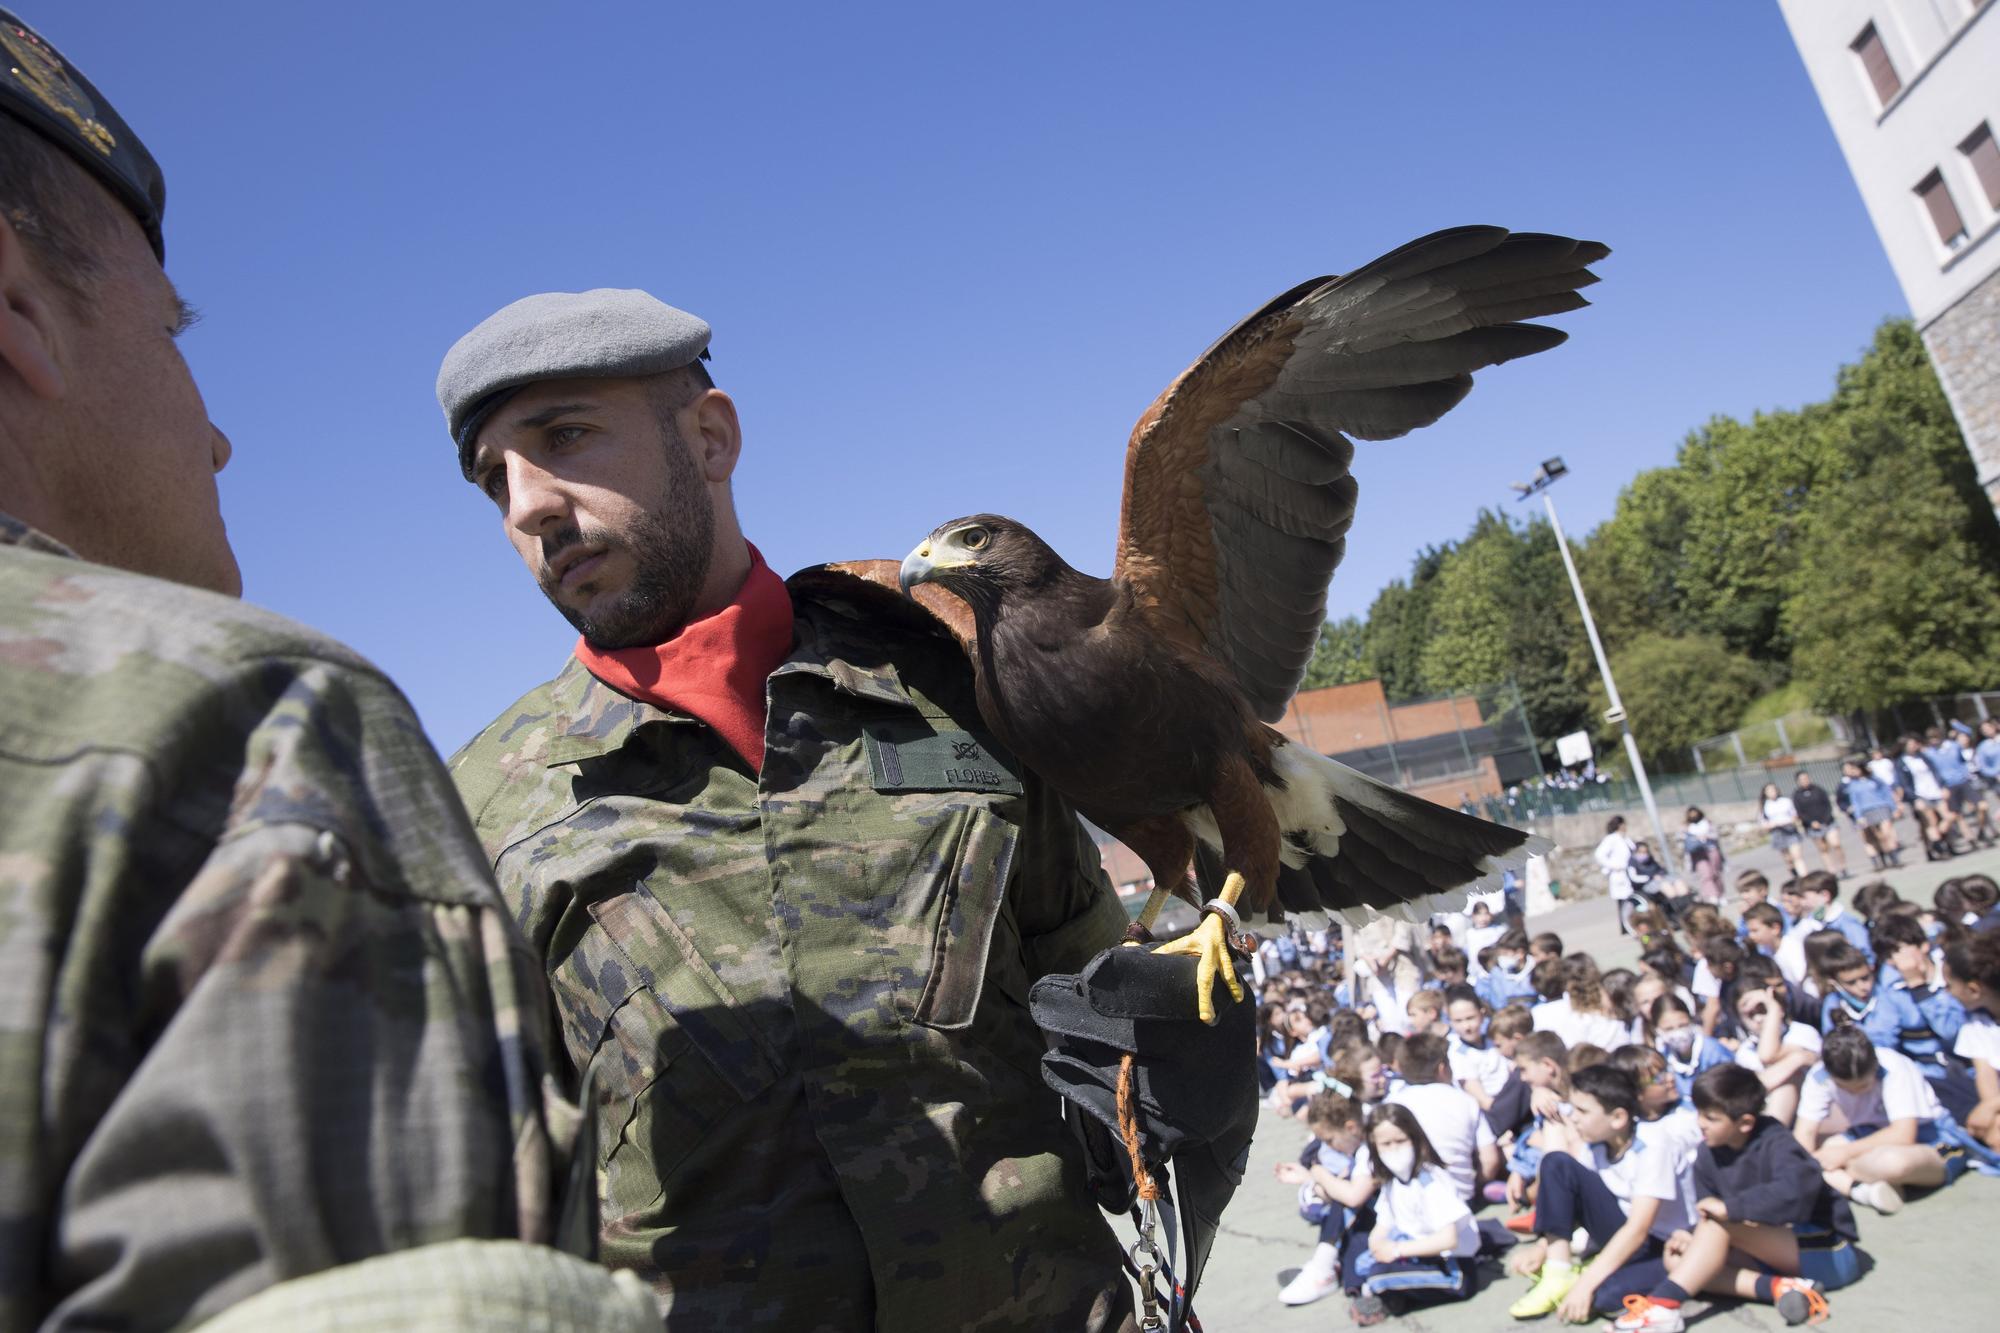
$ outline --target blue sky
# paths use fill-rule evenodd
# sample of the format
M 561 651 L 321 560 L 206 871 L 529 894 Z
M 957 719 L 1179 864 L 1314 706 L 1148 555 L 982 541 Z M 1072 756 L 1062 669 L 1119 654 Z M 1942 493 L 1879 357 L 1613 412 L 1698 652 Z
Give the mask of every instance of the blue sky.
M 342 6 L 145 0 L 13 0 L 112 99 L 166 167 L 169 272 L 207 317 L 184 344 L 215 418 L 237 445 L 221 493 L 250 598 L 347 639 L 394 675 L 447 751 L 560 666 L 573 638 L 506 547 L 495 513 L 459 478 L 431 391 L 442 351 L 496 307 L 532 291 L 638 285 L 714 324 L 715 376 L 737 399 L 747 431 L 736 494 L 746 530 L 782 572 L 820 559 L 901 555 L 942 519 L 986 509 L 1027 521 L 1081 569 L 1108 573 L 1128 429 L 1159 389 L 1236 319 L 1304 277 L 1344 270 L 1437 227 L 1478 222 L 1597 238 L 1615 248 L 1563 348 L 1483 374 L 1469 400 L 1433 429 L 1359 450 L 1360 511 L 1330 597 L 1333 614 L 1359 613 L 1421 546 L 1456 537 L 1550 453 L 1574 470 L 1556 494 L 1573 535 L 1608 517 L 1621 487 L 1708 418 L 1817 399 L 1902 300 L 1772 0 L 1673 3 L 1177 4 L 348 3 Z

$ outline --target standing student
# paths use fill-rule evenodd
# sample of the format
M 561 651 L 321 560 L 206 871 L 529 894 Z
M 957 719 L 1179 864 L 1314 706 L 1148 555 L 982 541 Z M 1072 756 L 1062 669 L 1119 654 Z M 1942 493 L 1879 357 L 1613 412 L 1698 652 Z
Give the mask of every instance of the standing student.
M 1902 1186 L 1931 1187 L 1946 1183 L 1967 1164 L 1952 1131 L 1956 1130 L 1931 1087 L 1909 1059 L 1893 1049 L 1877 1049 L 1861 1028 L 1841 1025 L 1823 1038 L 1822 1063 L 1806 1079 L 1793 1134 L 1821 1165 L 1828 1184 L 1842 1195 L 1888 1215 L 1903 1207 Z M 1837 1108 L 1845 1127 L 1840 1133 L 1827 1133 L 1822 1125 Z
M 1870 773 L 1859 758 L 1849 758 L 1843 762 L 1843 775 L 1836 793 L 1836 802 L 1856 825 L 1871 857 L 1871 867 L 1880 870 L 1900 865 L 1900 848 L 1894 821 L 1897 803 L 1894 789 Z
M 1973 837 L 1972 825 L 1981 822 L 1984 814 L 1977 781 L 1956 733 L 1933 726 L 1926 730 L 1926 742 L 1923 752 L 1944 788 L 1947 810 L 1967 838 Z
M 1385 1297 L 1407 1293 L 1446 1299 L 1464 1298 L 1470 1287 L 1466 1262 L 1480 1250 L 1479 1234 L 1467 1204 L 1412 1111 L 1403 1105 L 1384 1104 L 1370 1118 L 1368 1136 L 1371 1170 L 1379 1191 L 1375 1206 L 1376 1225 L 1362 1245 L 1357 1236 L 1349 1236 L 1343 1278 L 1353 1299 L 1349 1319 L 1358 1326 L 1378 1325 L 1391 1313 Z
M 1618 1308 L 1625 1296 L 1652 1286 L 1664 1272 L 1659 1262 L 1668 1237 L 1690 1225 L 1676 1171 L 1675 1153 L 1666 1141 L 1639 1136 L 1638 1090 L 1632 1075 L 1605 1063 L 1576 1071 L 1572 1076 L 1572 1112 L 1550 1125 L 1548 1149 L 1542 1159 L 1534 1228 L 1541 1237 L 1542 1258 L 1534 1286 L 1509 1308 L 1516 1319 L 1537 1318 L 1553 1312 L 1574 1323 Z M 1581 1230 L 1595 1256 L 1586 1264 L 1578 1262 L 1572 1235 Z
M 1989 1149 L 2000 1150 L 2000 1024 L 1995 1021 L 2000 1005 L 2000 932 L 1985 931 L 1946 946 L 1943 972 L 1950 992 L 1962 1005 L 1968 1015 L 1954 1042 L 1954 1055 L 1971 1065 L 1978 1098 L 1964 1125 Z
M 1927 860 L 1948 859 L 1953 853 L 1950 835 L 1957 821 L 1948 806 L 1944 786 L 1917 736 L 1907 733 L 1900 741 L 1902 753 L 1896 758 L 1894 772 L 1898 791 L 1914 810 L 1925 842 Z
M 1827 870 L 1842 878 L 1848 874 L 1844 849 L 1840 845 L 1833 800 L 1828 792 L 1814 782 L 1809 772 L 1800 769 L 1795 776 L 1795 788 L 1790 794 L 1803 831 L 1813 842 L 1820 854 Z
M 1719 903 L 1722 897 L 1722 872 L 1724 859 L 1720 840 L 1713 824 L 1700 808 L 1691 806 L 1685 811 L 1683 839 L 1685 857 L 1696 875 L 1698 891 L 1702 901 L 1712 904 Z
M 1760 791 L 1760 824 L 1770 836 L 1771 846 L 1782 856 L 1795 877 L 1807 873 L 1802 848 L 1803 834 L 1797 809 L 1792 799 L 1784 795 L 1776 783 L 1766 783 Z
M 1701 1142 L 1693 1169 L 1697 1219 L 1691 1231 L 1668 1242 L 1666 1275 L 1644 1296 L 1626 1302 L 1626 1311 L 1611 1327 L 1619 1333 L 1684 1333 L 1681 1305 L 1698 1290 L 1773 1304 L 1788 1325 L 1824 1317 L 1828 1309 L 1823 1292 L 1851 1283 L 1859 1273 L 1859 1257 L 1853 1247 L 1857 1234 L 1848 1204 L 1826 1185 L 1817 1162 L 1776 1122 L 1758 1112 L 1765 1092 L 1755 1076 L 1737 1066 L 1719 1066 L 1698 1079 L 1694 1091 Z M 1757 1267 L 1739 1266 L 1745 1258 Z

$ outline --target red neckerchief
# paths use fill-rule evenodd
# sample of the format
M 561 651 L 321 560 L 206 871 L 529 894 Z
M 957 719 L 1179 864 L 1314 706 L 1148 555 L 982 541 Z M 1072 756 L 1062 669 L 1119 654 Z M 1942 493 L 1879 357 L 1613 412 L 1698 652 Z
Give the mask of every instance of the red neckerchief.
M 761 773 L 766 719 L 765 681 L 790 652 L 793 636 L 793 609 L 784 581 L 772 572 L 754 545 L 750 545 L 751 569 L 733 601 L 717 613 L 689 624 L 663 643 L 616 650 L 599 650 L 580 639 L 574 655 L 597 679 L 628 696 L 699 719 L 714 729 L 757 773 Z

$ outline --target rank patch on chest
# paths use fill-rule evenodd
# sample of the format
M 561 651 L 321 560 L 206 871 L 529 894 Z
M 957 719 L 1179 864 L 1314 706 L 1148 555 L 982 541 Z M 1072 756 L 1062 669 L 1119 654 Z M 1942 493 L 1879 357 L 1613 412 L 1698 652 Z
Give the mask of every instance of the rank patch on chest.
M 1020 795 L 1025 791 L 1012 757 L 985 738 L 959 730 L 935 731 L 920 725 L 899 723 L 868 725 L 864 732 L 874 788 L 881 791 L 947 791 L 966 790 Z

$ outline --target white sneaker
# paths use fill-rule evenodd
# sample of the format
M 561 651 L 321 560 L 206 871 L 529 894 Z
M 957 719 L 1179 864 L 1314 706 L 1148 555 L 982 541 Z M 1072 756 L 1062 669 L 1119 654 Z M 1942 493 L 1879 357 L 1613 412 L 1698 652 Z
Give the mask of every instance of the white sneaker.
M 1310 1261 L 1279 1294 L 1279 1301 L 1288 1306 L 1303 1306 L 1340 1290 L 1340 1279 L 1337 1267 L 1327 1267 Z
M 1860 1203 L 1886 1216 L 1896 1213 L 1902 1208 L 1904 1200 L 1900 1190 L 1891 1183 L 1884 1181 L 1858 1182 L 1851 1187 L 1850 1196 L 1852 1201 Z

